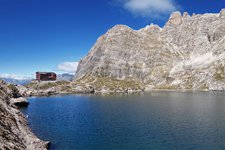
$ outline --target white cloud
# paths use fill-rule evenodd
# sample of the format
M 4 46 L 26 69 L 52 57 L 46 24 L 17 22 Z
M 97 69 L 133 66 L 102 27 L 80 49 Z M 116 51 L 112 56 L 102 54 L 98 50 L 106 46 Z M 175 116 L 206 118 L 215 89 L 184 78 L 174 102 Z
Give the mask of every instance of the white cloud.
M 122 2 L 123 8 L 127 10 L 136 16 L 148 17 L 153 18 L 157 17 L 161 17 L 172 12 L 173 11 L 177 10 L 178 6 L 177 5 L 174 1 L 175 0 L 119 0 Z
M 78 62 L 65 62 L 63 63 L 62 63 L 57 66 L 58 70 L 69 73 L 75 73 L 77 69 L 78 65 Z
M 12 74 L 8 74 L 4 73 L 6 74 L 0 74 L 0 78 L 6 78 L 18 80 L 29 80 L 33 78 L 25 76 L 24 76 Z

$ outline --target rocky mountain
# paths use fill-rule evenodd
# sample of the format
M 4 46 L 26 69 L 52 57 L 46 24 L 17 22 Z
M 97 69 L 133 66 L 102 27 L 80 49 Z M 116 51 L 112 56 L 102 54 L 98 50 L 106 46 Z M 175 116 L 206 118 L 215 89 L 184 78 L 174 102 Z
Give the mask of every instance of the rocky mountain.
M 64 81 L 62 80 L 67 81 L 72 81 L 74 79 L 74 75 L 72 74 L 65 73 L 63 74 L 58 74 L 57 77 L 58 82 L 59 81 Z
M 23 98 L 17 99 L 19 95 L 19 92 L 14 85 L 6 84 L 7 83 L 1 80 L 0 81 L 0 149 L 3 150 L 9 150 L 13 149 L 22 150 L 28 149 L 26 150 L 43 150 L 47 149 L 49 143 L 47 142 L 42 141 L 39 139 L 32 133 L 27 124 L 26 118 L 17 108 L 14 104 L 20 104 L 25 103 L 20 99 L 24 99 Z M 22 103 L 19 103 L 20 100 Z
M 3 80 L 7 82 L 12 84 L 25 85 L 32 81 L 32 79 L 21 79 L 7 78 L 2 78 L 1 76 L 0 80 Z
M 201 14 L 194 14 L 190 16 L 187 12 L 183 13 L 177 12 L 172 13 L 168 21 L 163 28 L 153 24 L 139 30 L 134 30 L 124 25 L 116 25 L 99 38 L 86 57 L 81 60 L 78 67 L 75 78 L 73 82 L 76 85 L 97 88 L 99 86 L 108 89 L 115 90 L 122 86 L 124 89 L 139 90 L 143 88 L 151 90 L 152 89 L 183 89 L 206 90 L 225 90 L 225 68 L 225 8 L 219 13 L 215 14 L 211 13 Z

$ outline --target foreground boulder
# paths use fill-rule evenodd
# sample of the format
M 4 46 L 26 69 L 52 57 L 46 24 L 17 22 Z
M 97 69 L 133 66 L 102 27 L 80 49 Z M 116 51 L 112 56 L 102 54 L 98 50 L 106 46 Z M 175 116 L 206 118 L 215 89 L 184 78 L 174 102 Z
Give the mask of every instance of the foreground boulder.
M 26 98 L 21 97 L 19 98 L 11 98 L 10 100 L 11 104 L 12 104 L 19 107 L 25 107 L 29 105 L 29 103 Z

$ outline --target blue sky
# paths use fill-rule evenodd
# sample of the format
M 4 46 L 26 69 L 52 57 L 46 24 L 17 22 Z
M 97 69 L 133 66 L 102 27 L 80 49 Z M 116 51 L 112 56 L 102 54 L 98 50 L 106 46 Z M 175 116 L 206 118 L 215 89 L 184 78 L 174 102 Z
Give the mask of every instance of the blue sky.
M 110 28 L 117 24 L 124 24 L 129 26 L 134 29 L 138 29 L 144 27 L 149 24 L 154 23 L 162 27 L 168 19 L 171 12 L 178 10 L 182 12 L 186 11 L 190 14 L 195 13 L 206 13 L 208 12 L 217 13 L 223 8 L 225 8 L 225 0 L 188 0 L 184 1 L 172 0 L 0 0 L 0 72 L 0 76 L 4 74 L 4 76 L 10 75 L 31 76 L 37 71 L 71 72 L 71 68 L 75 68 L 77 64 L 76 62 L 86 55 L 95 42 L 98 37 L 106 32 Z

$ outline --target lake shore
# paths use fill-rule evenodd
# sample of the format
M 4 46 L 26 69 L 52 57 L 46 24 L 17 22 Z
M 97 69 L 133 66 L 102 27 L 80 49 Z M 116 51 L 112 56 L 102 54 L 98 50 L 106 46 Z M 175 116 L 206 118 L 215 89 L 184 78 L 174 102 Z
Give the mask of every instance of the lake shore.
M 140 148 L 145 149 L 188 149 L 192 148 L 201 149 L 217 149 L 225 146 L 223 141 L 224 137 L 224 120 L 222 119 L 225 113 L 224 108 L 224 92 L 171 92 L 155 92 L 133 95 L 129 94 L 123 95 L 108 95 L 104 96 L 100 95 L 70 95 L 43 97 L 33 97 L 29 99 L 30 104 L 29 109 L 25 108 L 22 113 L 29 115 L 30 127 L 43 139 L 47 139 L 51 141 L 51 145 L 50 150 L 59 149 L 71 149 L 75 146 L 77 150 L 88 149 L 118 149 L 131 150 Z M 197 139 L 198 144 L 195 143 Z
M 0 132 L 0 149 L 4 150 L 11 149 L 26 150 L 24 149 L 31 150 L 47 150 L 50 144 L 50 142 L 41 140 L 36 136 L 34 135 L 28 125 L 27 118 L 20 111 L 18 106 L 24 105 L 23 106 L 27 105 L 29 104 L 25 102 L 23 98 L 12 98 L 12 95 L 16 93 L 14 93 L 16 89 L 12 90 L 10 85 L 5 83 L 5 82 L 0 80 L 0 119 L 0 127 L 1 125 Z

